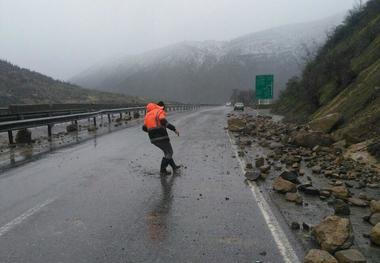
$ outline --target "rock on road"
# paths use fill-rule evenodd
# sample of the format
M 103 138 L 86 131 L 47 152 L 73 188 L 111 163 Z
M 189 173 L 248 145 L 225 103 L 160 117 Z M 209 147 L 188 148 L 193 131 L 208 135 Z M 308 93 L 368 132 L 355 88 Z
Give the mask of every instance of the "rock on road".
M 169 119 L 175 124 L 181 133 L 180 137 L 171 136 L 176 161 L 185 165 L 180 175 L 161 178 L 158 169 L 162 153 L 150 143 L 139 125 L 86 141 L 80 144 L 48 154 L 37 160 L 7 171 L 0 176 L 0 262 L 192 262 L 283 262 L 281 254 L 251 191 L 244 181 L 240 167 L 232 149 L 227 132 L 223 128 L 226 124 L 226 113 L 230 110 L 221 107 L 204 109 L 194 112 L 173 114 Z

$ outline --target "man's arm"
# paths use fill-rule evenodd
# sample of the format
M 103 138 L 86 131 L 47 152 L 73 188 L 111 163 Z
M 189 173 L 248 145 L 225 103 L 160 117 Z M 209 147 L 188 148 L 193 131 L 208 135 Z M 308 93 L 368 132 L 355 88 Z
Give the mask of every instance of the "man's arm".
M 160 121 L 161 125 L 169 129 L 169 130 L 176 131 L 176 130 L 175 126 L 171 124 L 164 118 L 165 119 L 161 119 Z
M 175 126 L 170 123 L 165 119 L 161 119 L 160 121 L 162 126 L 163 126 L 174 132 L 179 136 L 179 133 Z

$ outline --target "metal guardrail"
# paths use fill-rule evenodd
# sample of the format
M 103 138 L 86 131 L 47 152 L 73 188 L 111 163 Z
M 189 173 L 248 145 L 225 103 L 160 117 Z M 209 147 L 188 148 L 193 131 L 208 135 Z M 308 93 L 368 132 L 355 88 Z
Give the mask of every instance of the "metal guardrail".
M 9 106 L 6 108 L 0 108 L 0 122 L 9 121 L 38 118 L 48 117 L 55 116 L 66 115 L 78 113 L 93 112 L 105 109 L 109 109 L 122 108 L 143 106 L 144 105 L 130 104 L 119 105 L 111 104 L 14 104 Z
M 90 112 L 64 115 L 48 117 L 27 119 L 21 120 L 0 122 L 0 132 L 8 132 L 9 142 L 10 144 L 14 144 L 13 135 L 12 131 L 24 129 L 28 128 L 39 127 L 47 125 L 48 129 L 48 135 L 50 140 L 52 136 L 52 127 L 58 123 L 73 122 L 78 125 L 77 121 L 83 119 L 93 118 L 94 125 L 96 126 L 96 119 L 98 116 L 107 115 L 109 123 L 111 123 L 111 114 L 120 114 L 121 119 L 123 113 L 132 113 L 136 112 L 145 114 L 145 107 L 127 107 L 129 108 L 107 109 Z M 180 110 L 188 110 L 195 109 L 201 106 L 197 105 L 190 105 L 185 104 L 181 105 L 167 105 L 167 111 Z

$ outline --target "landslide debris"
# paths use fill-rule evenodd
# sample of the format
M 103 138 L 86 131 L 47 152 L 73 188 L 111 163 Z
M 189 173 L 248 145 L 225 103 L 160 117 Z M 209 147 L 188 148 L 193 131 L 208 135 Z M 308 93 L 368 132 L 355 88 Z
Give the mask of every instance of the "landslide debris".
M 270 195 L 278 195 L 279 200 L 283 200 L 290 205 L 283 207 L 284 203 L 279 204 L 280 211 L 286 214 L 291 214 L 293 209 L 303 209 L 309 205 L 310 198 L 315 203 L 319 202 L 319 207 L 326 206 L 326 210 L 331 210 L 331 213 L 312 227 L 312 235 L 323 252 L 317 250 L 308 253 L 307 262 L 325 262 L 319 261 L 318 253 L 328 254 L 334 259 L 333 253 L 344 250 L 338 255 L 341 260 L 360 258 L 360 251 L 353 250 L 354 235 L 361 234 L 357 242 L 362 242 L 362 236 L 368 236 L 375 245 L 378 240 L 378 227 L 380 208 L 380 185 L 380 174 L 378 168 L 362 159 L 352 159 L 345 154 L 349 147 L 345 140 L 336 141 L 334 137 L 321 131 L 314 131 L 307 125 L 280 122 L 269 116 L 254 116 L 249 113 L 243 114 L 228 114 L 228 128 L 244 157 L 248 162 L 246 176 L 247 180 L 263 180 L 268 183 L 268 190 Z M 301 231 L 305 237 L 310 236 L 309 225 L 304 222 L 291 221 L 289 225 L 294 232 Z M 355 227 L 361 225 L 369 230 L 358 233 L 354 232 L 351 217 L 355 222 Z M 318 217 L 319 210 L 314 210 L 314 214 Z M 363 246 L 368 246 L 368 243 L 359 243 Z M 365 221 L 361 218 L 367 213 Z M 298 204 L 292 207 L 290 203 Z M 300 228 L 300 222 L 304 227 Z

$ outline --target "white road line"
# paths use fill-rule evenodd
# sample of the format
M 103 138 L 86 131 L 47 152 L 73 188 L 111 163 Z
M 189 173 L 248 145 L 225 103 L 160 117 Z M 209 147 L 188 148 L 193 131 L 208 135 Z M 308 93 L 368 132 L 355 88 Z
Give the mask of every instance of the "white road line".
M 258 187 L 255 182 L 249 181 L 249 185 L 251 189 L 252 193 L 265 220 L 285 263 L 301 263 L 295 251 L 281 227 L 265 198 Z M 228 131 L 227 132 L 232 148 L 239 162 L 242 171 L 245 172 L 245 161 L 239 157 L 237 149 Z
M 44 207 L 56 200 L 54 199 L 49 199 L 28 210 L 24 213 L 19 216 L 8 223 L 0 227 L 0 237 L 2 236 L 11 230 L 15 227 L 20 224 L 33 215 L 39 211 Z

